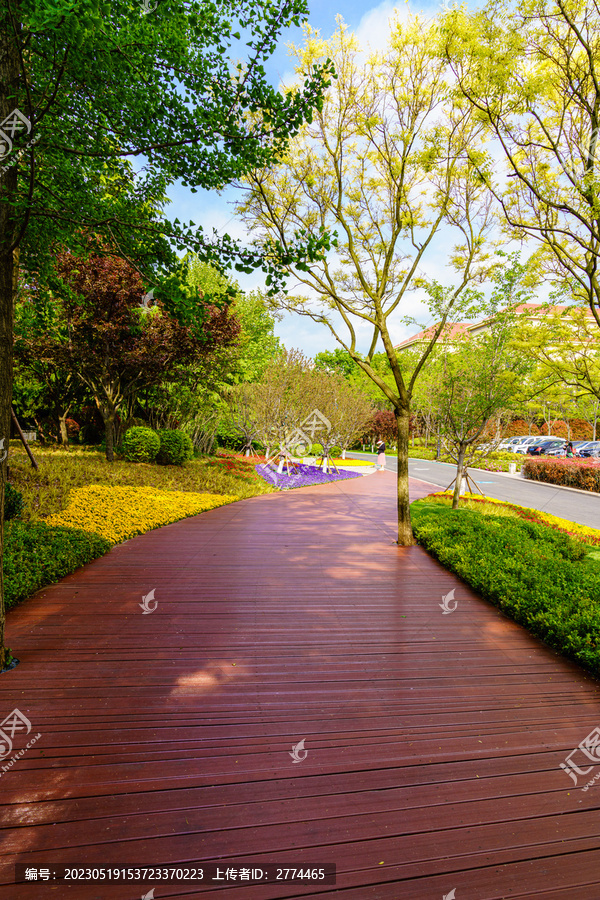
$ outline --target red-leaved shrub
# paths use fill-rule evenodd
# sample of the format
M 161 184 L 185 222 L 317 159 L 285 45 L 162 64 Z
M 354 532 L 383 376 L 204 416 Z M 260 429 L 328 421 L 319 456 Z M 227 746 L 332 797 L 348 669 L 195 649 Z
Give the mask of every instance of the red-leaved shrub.
M 525 435 L 537 436 L 540 432 L 539 428 L 534 424 L 530 426 L 524 419 L 513 419 L 506 427 L 503 431 L 503 434 L 506 438 Z
M 80 425 L 75 420 L 71 418 L 67 418 L 65 421 L 67 432 L 68 438 L 73 440 L 77 438 L 80 430 Z
M 582 419 L 572 419 L 570 422 L 572 433 L 572 440 L 593 440 L 593 429 L 591 424 Z
M 523 476 L 529 479 L 591 491 L 600 493 L 600 459 L 592 459 L 534 458 L 528 457 L 523 464 L 522 471 Z

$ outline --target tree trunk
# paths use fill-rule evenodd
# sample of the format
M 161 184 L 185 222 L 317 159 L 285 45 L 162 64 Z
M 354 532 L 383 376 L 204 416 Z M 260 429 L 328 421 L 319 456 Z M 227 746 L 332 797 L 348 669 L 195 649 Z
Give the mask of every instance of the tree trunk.
M 409 444 L 409 424 L 410 412 L 409 408 L 394 409 L 397 429 L 397 499 L 398 521 L 398 546 L 410 546 L 415 544 L 410 515 L 408 460 Z
M 3 451 L 0 455 L 0 559 L 3 560 L 4 504 L 4 487 L 7 475 L 7 453 L 9 445 L 12 396 L 13 348 L 13 253 L 0 253 L 0 427 L 0 437 L 4 438 Z M 10 651 L 4 645 L 5 616 L 3 568 L 0 564 L 0 673 L 10 661 Z M 5 204 L 0 204 L 0 228 L 5 242 L 8 236 L 7 217 L 7 208 Z
M 115 426 L 116 411 L 114 409 L 110 409 L 103 415 L 105 428 L 106 456 L 107 461 L 112 462 L 114 461 L 114 448 Z
M 68 434 L 66 424 L 66 420 L 69 412 L 64 412 L 63 414 L 59 414 L 58 418 L 59 426 L 60 437 L 60 441 L 63 446 L 68 446 L 69 441 L 68 438 Z
M 452 504 L 452 509 L 458 509 L 464 470 L 464 461 L 466 446 L 462 442 L 459 446 L 458 454 L 456 479 Z
M 18 171 L 14 161 L 9 157 L 0 168 L 0 438 L 4 438 L 4 450 L 8 450 L 11 422 L 13 367 L 13 343 L 14 299 L 16 291 L 16 271 L 15 258 L 12 246 L 15 230 L 13 212 L 17 186 Z M 5 4 L 0 16 L 0 122 L 8 117 L 15 107 L 19 70 L 18 48 L 11 33 L 12 27 Z M 9 664 L 11 656 L 10 651 L 4 644 L 5 616 L 3 568 L 0 563 L 0 672 Z M 0 561 L 3 557 L 4 504 L 4 487 L 7 475 L 7 455 L 3 451 L 0 455 Z

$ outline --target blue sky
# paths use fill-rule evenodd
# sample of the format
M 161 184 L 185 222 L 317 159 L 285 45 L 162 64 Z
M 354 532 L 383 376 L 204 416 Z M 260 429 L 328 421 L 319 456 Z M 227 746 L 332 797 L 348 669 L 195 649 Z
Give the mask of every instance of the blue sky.
M 309 0 L 310 12 L 308 20 L 311 25 L 319 29 L 324 37 L 329 37 L 336 28 L 336 16 L 341 15 L 345 22 L 357 33 L 362 44 L 378 47 L 385 45 L 389 18 L 396 7 L 407 12 L 408 5 L 386 2 L 371 6 L 352 0 L 335 0 L 331 2 Z M 170 189 L 171 204 L 167 208 L 167 214 L 182 221 L 193 220 L 211 234 L 213 229 L 243 239 L 245 235 L 244 227 L 234 212 L 233 205 L 240 195 L 236 189 L 229 188 L 220 193 L 199 191 L 195 194 L 178 184 Z M 298 348 L 311 357 L 321 350 L 332 349 L 339 346 L 326 327 L 298 315 L 286 314 L 281 322 L 276 325 L 276 333 L 288 348 Z M 300 44 L 302 40 L 302 30 L 294 28 L 288 31 L 269 64 L 268 73 L 274 85 L 282 80 L 289 82 L 293 69 L 293 64 L 285 45 L 289 42 Z M 264 287 L 262 273 L 258 272 L 251 276 L 235 275 L 243 290 Z M 410 12 L 433 16 L 441 7 L 441 0 L 437 3 L 410 5 Z M 397 323 L 391 329 L 393 339 L 398 342 L 419 329 Z M 430 324 L 431 319 L 422 306 L 409 310 L 411 315 L 417 314 L 422 324 Z M 442 239 L 438 248 L 445 257 Z M 358 348 L 366 352 L 366 337 L 364 347 Z

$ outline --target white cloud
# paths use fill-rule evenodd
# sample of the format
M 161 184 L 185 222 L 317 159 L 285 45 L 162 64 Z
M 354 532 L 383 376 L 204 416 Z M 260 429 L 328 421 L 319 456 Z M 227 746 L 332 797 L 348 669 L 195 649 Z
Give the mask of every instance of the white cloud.
M 381 4 L 367 11 L 363 16 L 355 32 L 362 48 L 374 51 L 383 50 L 389 45 L 390 27 L 390 19 L 395 16 L 402 21 L 406 21 L 411 13 L 408 3 L 397 5 L 384 0 Z

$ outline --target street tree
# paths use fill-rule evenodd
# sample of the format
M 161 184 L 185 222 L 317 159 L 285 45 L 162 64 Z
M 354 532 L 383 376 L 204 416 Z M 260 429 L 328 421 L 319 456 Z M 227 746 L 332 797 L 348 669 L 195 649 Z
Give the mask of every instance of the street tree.
M 600 343 L 596 322 L 588 307 L 577 305 L 563 307 L 548 305 L 541 306 L 535 322 L 522 317 L 515 334 L 514 343 L 521 353 L 528 356 L 537 366 L 533 381 L 537 386 L 537 391 L 544 391 L 547 399 L 559 406 L 568 397 L 572 403 L 588 395 L 600 400 Z
M 491 228 L 490 195 L 470 159 L 470 148 L 482 142 L 484 127 L 466 104 L 448 104 L 448 64 L 431 50 L 437 39 L 437 24 L 415 17 L 406 22 L 392 21 L 387 49 L 366 59 L 356 39 L 342 23 L 329 42 L 307 27 L 305 45 L 295 49 L 298 76 L 304 77 L 323 60 L 332 58 L 337 74 L 312 122 L 302 127 L 277 166 L 255 170 L 244 180 L 249 192 L 240 210 L 260 241 L 290 247 L 298 234 L 316 241 L 324 231 L 337 234 L 337 246 L 311 262 L 286 267 L 295 280 L 293 290 L 280 297 L 282 307 L 321 322 L 391 404 L 396 418 L 398 465 L 397 498 L 399 545 L 414 544 L 410 518 L 408 484 L 408 442 L 411 401 L 416 381 L 450 314 L 464 317 L 473 307 L 477 285 L 486 277 L 490 263 L 486 250 Z M 417 289 L 426 299 L 436 324 L 411 373 L 402 372 L 389 329 L 405 314 Z M 450 250 L 444 261 L 452 275 L 445 284 L 426 274 L 430 262 L 439 267 L 441 252 L 436 240 L 443 231 Z M 391 381 L 381 376 L 372 363 L 382 344 L 391 372 Z M 369 348 L 361 354 L 360 343 Z
M 301 351 L 284 349 L 274 357 L 266 368 L 259 384 L 246 396 L 253 399 L 255 421 L 257 425 L 257 435 L 265 447 L 267 457 L 273 447 L 281 448 L 292 434 L 313 410 L 315 403 L 310 388 L 311 362 Z
M 576 300 L 589 308 L 596 324 L 600 327 L 600 43 L 600 4 L 595 0 L 520 0 L 509 7 L 495 0 L 483 10 L 472 14 L 459 7 L 444 16 L 444 50 L 456 77 L 456 99 L 467 102 L 491 129 L 494 144 L 474 149 L 470 157 L 501 206 L 510 234 L 537 242 L 537 262 L 550 279 L 569 288 Z
M 453 451 L 457 465 L 452 508 L 458 508 L 463 478 L 468 466 L 476 456 L 478 446 L 491 420 L 512 404 L 516 388 L 527 371 L 527 361 L 510 346 L 512 319 L 510 313 L 498 313 L 485 333 L 477 336 L 463 335 L 450 347 L 439 348 L 431 367 L 431 384 L 435 386 L 432 401 L 436 409 L 441 434 Z
M 317 442 L 323 447 L 323 469 L 327 472 L 332 448 L 339 447 L 344 455 L 348 447 L 356 440 L 364 435 L 373 419 L 375 411 L 369 397 L 352 382 L 340 374 L 329 374 L 313 367 L 306 380 L 315 407 L 329 421 L 329 427 L 322 430 L 319 434 Z

